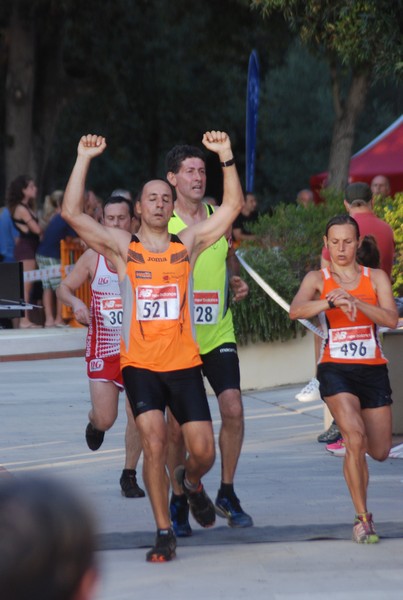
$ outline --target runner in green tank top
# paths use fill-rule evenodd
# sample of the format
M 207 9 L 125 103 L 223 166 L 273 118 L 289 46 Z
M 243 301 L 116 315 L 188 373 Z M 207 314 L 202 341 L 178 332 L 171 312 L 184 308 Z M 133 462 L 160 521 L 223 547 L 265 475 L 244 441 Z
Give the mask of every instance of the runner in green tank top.
M 221 482 L 215 504 L 217 514 L 227 519 L 230 527 L 248 527 L 253 525 L 252 519 L 242 508 L 234 490 L 234 477 L 243 442 L 244 430 L 243 408 L 240 387 L 239 363 L 231 311 L 228 305 L 230 287 L 236 301 L 241 300 L 248 294 L 248 286 L 237 274 L 227 273 L 227 257 L 229 253 L 229 241 L 224 235 L 214 244 L 203 251 L 197 259 L 193 272 L 194 296 L 193 321 L 203 363 L 203 372 L 217 396 L 222 421 L 219 438 L 221 458 Z M 188 226 L 208 219 L 215 209 L 204 203 L 206 180 L 205 158 L 202 151 L 193 146 L 181 145 L 173 148 L 168 154 L 166 160 L 167 179 L 176 191 L 176 197 L 174 214 L 169 223 L 169 232 L 176 233 Z M 168 461 L 173 491 L 170 504 L 171 518 L 176 535 L 180 537 L 190 536 L 192 532 L 188 519 L 188 508 L 184 497 L 173 476 L 176 465 L 183 463 L 185 450 L 180 428 L 169 413 L 170 439 Z M 231 264 L 233 270 L 234 261 L 239 271 L 239 264 L 233 254 Z M 228 167 L 222 163 L 223 171 Z

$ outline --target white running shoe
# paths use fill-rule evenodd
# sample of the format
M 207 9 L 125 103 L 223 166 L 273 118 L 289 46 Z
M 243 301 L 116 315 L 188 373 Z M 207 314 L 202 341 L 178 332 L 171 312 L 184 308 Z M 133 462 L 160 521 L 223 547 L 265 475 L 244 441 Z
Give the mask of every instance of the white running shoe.
M 319 382 L 314 376 L 309 382 L 295 397 L 298 401 L 303 402 L 307 402 L 320 400 L 321 398 L 319 390 Z

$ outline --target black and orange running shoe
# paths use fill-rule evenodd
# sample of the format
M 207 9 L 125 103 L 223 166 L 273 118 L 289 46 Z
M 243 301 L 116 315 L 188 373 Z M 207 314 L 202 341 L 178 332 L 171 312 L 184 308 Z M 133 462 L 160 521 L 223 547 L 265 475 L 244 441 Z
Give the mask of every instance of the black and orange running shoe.
M 168 529 L 158 529 L 154 546 L 146 553 L 146 562 L 156 562 L 160 563 L 169 561 L 176 557 L 176 538 L 172 528 Z

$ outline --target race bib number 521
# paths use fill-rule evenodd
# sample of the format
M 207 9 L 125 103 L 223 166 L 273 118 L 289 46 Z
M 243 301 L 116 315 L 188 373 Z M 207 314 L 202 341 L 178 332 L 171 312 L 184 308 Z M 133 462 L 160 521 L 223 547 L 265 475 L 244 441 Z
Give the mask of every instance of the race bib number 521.
M 179 289 L 177 284 L 169 284 L 161 286 L 144 285 L 136 287 L 136 307 L 137 319 L 141 321 L 172 320 L 179 318 L 180 309 L 179 294 Z
M 337 359 L 358 360 L 375 358 L 376 344 L 372 327 L 370 325 L 366 326 L 349 327 L 329 330 L 329 340 L 330 356 Z

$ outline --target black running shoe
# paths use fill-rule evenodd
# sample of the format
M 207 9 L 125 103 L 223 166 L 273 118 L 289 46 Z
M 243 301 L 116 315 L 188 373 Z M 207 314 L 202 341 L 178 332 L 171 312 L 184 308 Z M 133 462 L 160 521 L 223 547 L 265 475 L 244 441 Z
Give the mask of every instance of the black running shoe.
M 205 528 L 213 526 L 215 522 L 215 510 L 214 505 L 206 493 L 201 482 L 200 481 L 198 489 L 194 492 L 189 491 L 184 484 L 185 470 L 184 466 L 178 466 L 174 473 L 176 481 L 181 485 L 183 491 L 187 498 L 191 513 L 195 519 L 201 526 Z
M 192 530 L 189 521 L 189 506 L 187 498 L 185 494 L 177 495 L 172 494 L 170 502 L 170 515 L 173 529 L 175 533 L 176 537 L 188 537 L 192 535 Z
M 93 427 L 91 423 L 88 423 L 85 434 L 87 444 L 90 449 L 94 451 L 98 450 L 102 444 L 104 439 L 105 433 L 104 431 L 100 431 Z
M 172 560 L 176 555 L 176 540 L 175 535 L 172 529 L 164 530 L 158 529 L 157 533 L 154 547 L 146 553 L 146 561 L 151 562 L 166 562 Z
M 145 491 L 141 488 L 139 486 L 136 479 L 136 471 L 131 469 L 124 469 L 120 478 L 121 493 L 123 497 L 132 498 L 140 498 L 145 497 Z
M 336 423 L 333 422 L 326 431 L 325 431 L 316 438 L 319 443 L 324 443 L 328 444 L 335 443 L 343 437 Z

